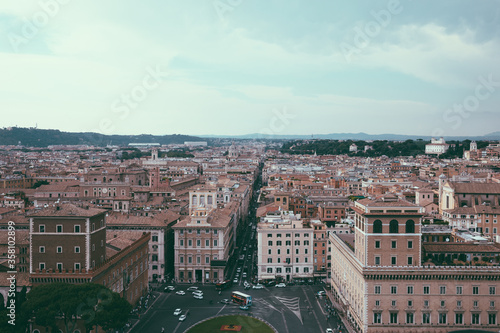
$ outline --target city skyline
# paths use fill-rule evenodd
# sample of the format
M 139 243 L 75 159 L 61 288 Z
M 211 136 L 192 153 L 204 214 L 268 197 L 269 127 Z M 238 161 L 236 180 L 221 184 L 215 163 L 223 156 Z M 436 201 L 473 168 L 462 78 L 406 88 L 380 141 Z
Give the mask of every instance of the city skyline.
M 3 76 L 0 103 L 3 115 L 2 128 L 10 126 L 52 128 L 70 132 L 96 132 L 104 134 L 134 134 L 239 135 L 247 134 L 302 135 L 335 133 L 408 134 L 427 136 L 478 136 L 498 131 L 500 120 L 500 66 L 495 56 L 500 48 L 500 10 L 493 0 L 476 3 L 461 1 L 433 3 L 403 1 L 363 1 L 352 5 L 336 1 L 312 5 L 304 1 L 209 1 L 205 3 L 164 1 L 151 1 L 146 5 L 124 6 L 118 2 L 39 0 L 0 4 L 0 30 L 4 37 L 0 43 L 0 57 Z

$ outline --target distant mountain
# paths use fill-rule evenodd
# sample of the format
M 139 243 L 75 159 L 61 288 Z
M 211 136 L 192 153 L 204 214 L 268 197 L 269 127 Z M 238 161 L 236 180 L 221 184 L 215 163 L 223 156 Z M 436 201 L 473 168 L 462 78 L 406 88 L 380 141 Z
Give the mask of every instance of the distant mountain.
M 227 136 L 215 135 L 202 135 L 202 137 L 211 138 L 223 138 L 246 139 L 272 139 L 277 140 L 300 139 L 319 139 L 342 140 L 391 140 L 395 141 L 414 140 L 420 139 L 429 141 L 432 136 L 418 135 L 383 134 L 368 134 L 360 132 L 361 133 L 338 133 L 324 134 L 302 135 L 271 135 L 255 133 L 251 134 L 233 136 L 225 135 Z M 473 140 L 500 140 L 500 132 L 496 132 L 481 136 L 444 136 L 445 140 L 464 140 L 468 139 Z
M 63 132 L 57 130 L 13 127 L 0 129 L 0 145 L 16 145 L 20 144 L 25 146 L 40 147 L 46 147 L 50 145 L 84 145 L 105 146 L 109 144 L 121 146 L 125 146 L 131 143 L 149 143 L 172 144 L 182 144 L 186 141 L 202 141 L 203 139 L 199 137 L 178 134 L 158 136 L 145 134 L 141 135 L 105 135 L 97 133 L 85 132 L 81 133 Z

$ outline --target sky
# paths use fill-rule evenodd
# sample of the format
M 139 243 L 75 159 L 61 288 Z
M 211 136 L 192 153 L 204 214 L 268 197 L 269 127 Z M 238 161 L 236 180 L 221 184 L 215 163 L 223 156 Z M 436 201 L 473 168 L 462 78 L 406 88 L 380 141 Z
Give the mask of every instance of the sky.
M 433 136 L 482 135 L 500 130 L 500 1 L 425 0 L 351 1 L 270 0 L 145 0 L 141 1 L 119 0 L 18 0 L 0 2 L 0 127 L 34 127 L 74 132 L 89 131 L 107 134 L 139 134 L 240 135 L 252 133 L 284 135 L 341 133 L 404 134 Z

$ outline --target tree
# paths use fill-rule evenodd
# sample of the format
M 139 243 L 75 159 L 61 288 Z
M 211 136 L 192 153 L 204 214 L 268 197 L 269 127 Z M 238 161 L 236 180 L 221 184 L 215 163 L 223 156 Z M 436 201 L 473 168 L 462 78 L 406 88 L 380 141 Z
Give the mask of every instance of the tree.
M 76 285 L 64 283 L 53 283 L 45 285 L 35 286 L 26 296 L 27 299 L 21 308 L 24 313 L 30 318 L 34 318 L 34 323 L 56 331 L 60 330 L 57 326 L 57 321 L 61 320 L 64 326 L 66 332 L 73 332 L 77 327 L 78 320 L 84 321 L 86 329 L 88 330 L 97 325 L 112 329 L 124 327 L 132 307 L 127 301 L 122 299 L 119 294 L 113 292 L 100 284 L 89 283 Z M 116 309 L 123 312 L 119 314 Z
M 45 180 L 40 180 L 36 182 L 35 183 L 32 188 L 35 189 L 43 185 L 49 185 L 49 182 Z

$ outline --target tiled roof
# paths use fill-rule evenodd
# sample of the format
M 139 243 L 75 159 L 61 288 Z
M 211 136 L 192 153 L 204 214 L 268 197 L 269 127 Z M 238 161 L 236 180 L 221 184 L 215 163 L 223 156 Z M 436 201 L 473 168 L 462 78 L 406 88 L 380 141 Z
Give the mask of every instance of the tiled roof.
M 53 205 L 46 208 L 39 212 L 30 216 L 49 217 L 77 216 L 82 217 L 90 217 L 106 212 L 106 210 L 89 207 L 88 209 L 75 206 L 71 204 L 61 204 L 57 205 Z

